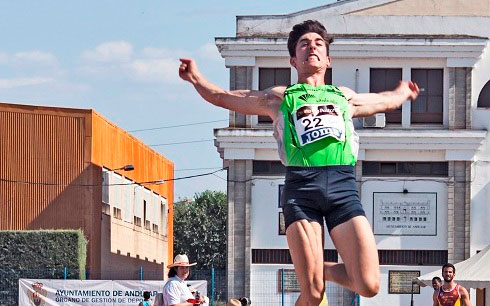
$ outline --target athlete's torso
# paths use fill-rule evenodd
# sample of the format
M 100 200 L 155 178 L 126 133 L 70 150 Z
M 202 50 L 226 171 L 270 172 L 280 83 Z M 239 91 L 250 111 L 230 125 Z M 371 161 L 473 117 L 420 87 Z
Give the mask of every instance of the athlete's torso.
M 461 304 L 460 300 L 459 285 L 457 284 L 452 290 L 446 291 L 444 290 L 442 286 L 440 287 L 439 292 L 437 298 L 439 305 L 444 306 L 460 306 Z
M 274 122 L 274 135 L 278 143 L 278 148 L 282 163 L 286 166 L 303 166 L 316 167 L 336 165 L 355 165 L 357 157 L 358 145 L 358 137 L 354 130 L 350 116 L 348 103 L 342 92 L 336 87 L 329 85 L 325 85 L 314 87 L 307 84 L 296 84 L 287 88 L 284 93 L 284 98 L 279 108 L 279 113 Z

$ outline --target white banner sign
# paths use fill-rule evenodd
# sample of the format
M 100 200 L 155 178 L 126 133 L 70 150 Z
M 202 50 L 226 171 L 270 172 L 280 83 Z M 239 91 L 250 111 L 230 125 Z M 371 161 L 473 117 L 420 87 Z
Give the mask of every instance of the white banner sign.
M 82 305 L 93 306 L 136 305 L 143 300 L 143 291 L 151 291 L 152 301 L 157 294 L 162 292 L 164 281 L 147 281 L 125 280 L 70 280 L 48 279 L 19 279 L 19 304 L 24 306 L 63 305 L 77 306 Z M 197 289 L 203 295 L 207 295 L 207 281 L 188 281 L 187 283 L 193 288 Z
M 437 199 L 437 193 L 408 193 L 386 192 L 373 192 L 374 213 L 373 218 L 374 234 L 385 235 L 436 235 Z

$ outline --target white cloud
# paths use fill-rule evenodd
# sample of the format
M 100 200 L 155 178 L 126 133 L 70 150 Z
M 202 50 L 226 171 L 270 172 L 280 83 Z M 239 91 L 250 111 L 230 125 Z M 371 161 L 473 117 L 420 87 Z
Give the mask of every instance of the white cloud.
M 145 58 L 173 58 L 177 60 L 182 57 L 192 57 L 192 52 L 191 52 L 184 50 L 179 50 L 175 49 L 175 50 L 163 48 L 146 47 L 146 48 L 141 49 L 140 56 L 140 57 Z
M 163 48 L 146 47 L 142 49 L 140 53 L 143 57 L 154 58 L 162 58 L 173 57 L 171 56 L 175 53 L 171 50 Z
M 25 64 L 35 63 L 39 64 L 48 65 L 57 65 L 58 62 L 56 57 L 53 54 L 41 51 L 36 50 L 34 51 L 18 52 L 13 55 L 13 58 L 15 62 Z
M 29 78 L 20 78 L 4 79 L 0 79 L 0 89 L 9 89 L 19 87 L 28 86 L 39 85 L 41 84 L 53 82 L 54 80 L 53 78 L 37 77 L 33 77 Z
M 0 52 L 0 64 L 4 64 L 8 63 L 8 59 L 9 57 L 7 53 Z
M 134 51 L 131 44 L 123 41 L 117 42 L 106 42 L 99 45 L 93 50 L 87 51 L 82 54 L 82 58 L 87 61 L 77 70 L 83 74 L 94 76 L 98 78 L 124 79 L 146 83 L 167 83 L 174 84 L 180 81 L 178 74 L 179 58 L 198 58 L 198 63 L 204 67 L 207 63 L 212 62 L 223 61 L 216 47 L 213 43 L 208 43 L 194 50 L 190 51 L 176 49 L 145 47 Z
M 82 55 L 82 58 L 87 61 L 100 62 L 104 63 L 117 62 L 126 62 L 130 60 L 132 56 L 133 52 L 133 48 L 131 44 L 125 41 L 113 41 L 109 42 L 106 42 L 99 45 L 94 49 L 85 51 Z
M 211 43 L 206 43 L 198 49 L 197 54 L 201 59 L 207 60 L 218 61 L 222 61 L 223 59 L 220 54 L 215 44 Z
M 177 60 L 169 58 L 160 58 L 156 59 L 139 59 L 132 61 L 129 66 L 130 72 L 129 70 L 130 75 L 140 81 L 151 82 L 160 82 L 173 83 L 178 82 L 178 72 L 179 63 Z

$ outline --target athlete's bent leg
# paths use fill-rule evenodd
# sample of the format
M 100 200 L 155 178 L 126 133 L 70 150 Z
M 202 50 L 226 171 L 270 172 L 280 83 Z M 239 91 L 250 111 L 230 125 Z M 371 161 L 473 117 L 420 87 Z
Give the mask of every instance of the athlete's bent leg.
M 323 228 L 317 221 L 310 222 L 306 220 L 298 220 L 287 227 L 286 234 L 291 255 L 298 281 L 301 289 L 301 293 L 295 305 L 298 306 L 317 306 L 321 303 L 325 290 L 325 285 L 323 271 L 323 237 L 322 239 Z
M 335 246 L 344 263 L 343 264 L 329 263 L 324 263 L 324 274 L 325 280 L 335 282 L 358 293 L 363 296 L 368 297 L 373 297 L 379 292 L 379 262 L 375 239 L 368 221 L 364 216 L 357 216 L 335 227 L 330 231 L 330 235 Z

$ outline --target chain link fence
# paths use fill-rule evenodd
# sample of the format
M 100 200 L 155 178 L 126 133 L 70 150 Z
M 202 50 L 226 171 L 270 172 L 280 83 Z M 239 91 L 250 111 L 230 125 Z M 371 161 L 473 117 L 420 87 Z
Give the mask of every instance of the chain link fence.
M 17 270 L 0 268 L 0 305 L 18 305 L 18 282 L 19 278 L 38 279 L 102 279 L 152 280 L 162 280 L 162 289 L 163 287 L 162 272 L 146 271 L 142 268 L 133 271 L 125 270 L 104 270 L 96 272 L 86 271 L 84 277 L 79 275 L 78 271 L 71 271 L 65 267 L 50 269 L 31 269 Z M 299 295 L 299 289 L 294 275 L 288 270 L 280 269 L 279 272 L 265 271 L 255 272 L 250 275 L 250 299 L 253 305 L 276 305 L 280 306 L 293 305 Z M 211 270 L 192 270 L 190 280 L 207 280 L 207 292 L 211 306 L 225 306 L 228 298 L 241 298 L 241 296 L 231 296 L 228 291 L 228 281 L 238 283 L 245 280 L 244 275 L 230 275 L 224 270 L 209 269 Z M 330 306 L 359 306 L 359 297 L 350 291 L 332 283 L 327 283 L 326 292 Z

